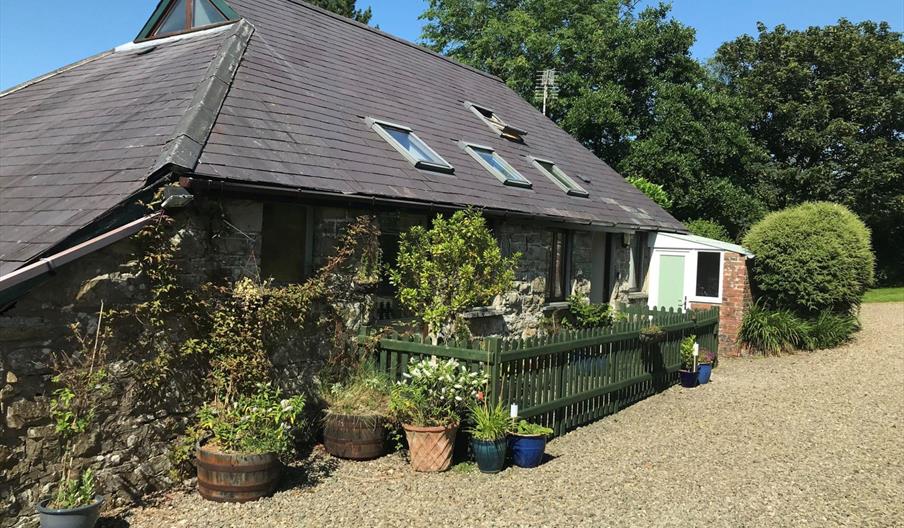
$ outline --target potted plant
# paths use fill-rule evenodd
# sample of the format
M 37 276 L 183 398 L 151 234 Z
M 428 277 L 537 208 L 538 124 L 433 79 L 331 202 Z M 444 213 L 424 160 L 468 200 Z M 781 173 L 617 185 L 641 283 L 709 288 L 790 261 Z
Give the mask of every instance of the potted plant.
M 511 432 L 510 441 L 513 463 L 517 466 L 524 468 L 533 468 L 539 466 L 544 457 L 547 437 L 553 434 L 553 430 L 547 427 L 520 420 Z
M 61 481 L 53 498 L 44 499 L 38 503 L 37 508 L 41 528 L 93 528 L 98 520 L 101 508 L 104 502 L 103 497 L 97 495 L 93 472 L 89 467 L 76 479 L 65 479 Z
M 707 384 L 710 380 L 715 355 L 709 350 L 705 348 L 700 348 L 697 360 L 697 375 L 699 384 Z
M 390 412 L 402 425 L 408 442 L 411 467 L 416 471 L 429 472 L 444 471 L 450 467 L 455 438 L 462 415 L 471 401 L 475 399 L 478 389 L 486 384 L 486 376 L 471 371 L 454 359 L 440 360 L 434 356 L 423 360 L 412 358 L 408 370 L 404 375 L 406 379 L 394 386 L 390 398 Z
M 699 383 L 697 369 L 697 352 L 696 336 L 691 335 L 684 338 L 681 342 L 680 346 L 681 366 L 679 372 L 680 383 L 683 387 L 690 388 L 696 387 Z
M 471 445 L 479 470 L 485 473 L 497 473 L 503 469 L 506 457 L 507 445 L 506 433 L 511 425 L 511 419 L 508 413 L 500 401 L 492 407 L 485 401 L 472 403 L 469 410 L 472 426 L 468 431 L 472 435 Z
M 328 453 L 336 457 L 355 460 L 365 460 L 377 458 L 384 455 L 386 451 L 386 421 L 391 384 L 385 374 L 379 372 L 369 363 L 364 363 L 355 371 L 345 383 L 334 383 L 323 396 L 327 404 L 324 420 L 324 446 Z
M 198 414 L 196 462 L 199 494 L 204 498 L 219 502 L 244 502 L 258 499 L 273 492 L 278 484 L 282 471 L 282 462 L 294 449 L 293 429 L 304 408 L 305 400 L 301 395 L 283 399 L 280 390 L 268 384 L 258 384 L 255 392 L 249 395 L 239 395 L 233 402 L 216 402 L 204 405 Z
M 665 337 L 665 331 L 657 325 L 653 324 L 652 325 L 646 326 L 641 329 L 639 333 L 639 338 L 642 344 L 654 344 L 663 341 Z

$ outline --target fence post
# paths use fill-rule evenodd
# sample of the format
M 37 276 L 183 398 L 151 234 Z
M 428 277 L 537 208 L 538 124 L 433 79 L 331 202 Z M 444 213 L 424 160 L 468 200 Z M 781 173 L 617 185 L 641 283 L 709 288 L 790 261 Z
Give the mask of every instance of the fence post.
M 488 393 L 486 396 L 486 401 L 496 404 L 500 395 L 500 384 L 499 375 L 501 351 L 501 340 L 497 337 L 491 337 L 486 339 L 486 344 L 487 358 L 489 365 L 489 377 L 490 383 L 488 386 Z

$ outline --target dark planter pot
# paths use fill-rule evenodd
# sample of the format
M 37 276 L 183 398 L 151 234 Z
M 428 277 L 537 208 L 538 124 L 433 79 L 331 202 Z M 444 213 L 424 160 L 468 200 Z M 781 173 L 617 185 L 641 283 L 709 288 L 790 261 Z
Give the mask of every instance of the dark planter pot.
M 104 499 L 100 496 L 96 496 L 93 504 L 88 505 L 72 509 L 57 509 L 47 508 L 51 499 L 45 499 L 39 502 L 37 506 L 41 528 L 93 528 L 97 522 Z
M 688 388 L 696 387 L 699 383 L 698 377 L 698 373 L 693 371 L 681 370 L 679 372 L 679 377 L 681 386 Z
M 641 343 L 648 345 L 660 343 L 665 340 L 666 335 L 665 332 L 658 332 L 660 333 L 650 334 L 640 333 L 639 338 Z
M 504 467 L 507 450 L 507 441 L 504 437 L 494 441 L 490 441 L 471 439 L 471 445 L 479 470 L 484 473 L 499 473 Z
M 511 449 L 513 462 L 516 466 L 524 468 L 533 468 L 539 466 L 543 460 L 545 452 L 545 448 L 547 440 L 545 436 L 530 436 L 513 434 L 509 440 L 509 445 Z
M 378 458 L 384 455 L 386 451 L 386 431 L 384 425 L 384 418 L 380 416 L 364 416 L 329 414 L 325 417 L 324 428 L 324 447 L 331 455 L 341 458 L 355 460 L 368 460 Z
M 698 365 L 698 370 L 697 375 L 699 384 L 705 384 L 709 383 L 711 375 L 712 369 L 712 363 L 704 363 Z
M 274 492 L 280 480 L 283 467 L 275 453 L 254 454 L 222 452 L 207 446 L 202 446 L 196 451 L 197 485 L 199 494 L 206 499 L 217 502 L 246 502 L 256 500 L 269 495 Z

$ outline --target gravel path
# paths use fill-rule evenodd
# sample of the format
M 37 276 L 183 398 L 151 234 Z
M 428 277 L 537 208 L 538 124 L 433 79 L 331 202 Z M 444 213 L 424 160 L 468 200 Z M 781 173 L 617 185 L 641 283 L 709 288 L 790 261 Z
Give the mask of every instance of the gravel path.
M 195 494 L 174 493 L 156 507 L 131 511 L 126 519 L 133 528 L 181 527 L 414 526 L 712 526 L 717 527 L 842 526 L 875 527 L 904 526 L 904 303 L 863 305 L 862 318 L 865 328 L 853 343 L 840 349 L 773 358 L 728 359 L 714 372 L 712 384 L 691 390 L 676 387 L 550 443 L 547 450 L 554 458 L 535 470 L 508 469 L 496 476 L 454 471 L 438 475 L 413 474 L 397 455 L 366 463 L 349 463 L 314 454 L 305 469 L 315 485 L 300 485 L 253 504 L 225 506 L 204 501 Z

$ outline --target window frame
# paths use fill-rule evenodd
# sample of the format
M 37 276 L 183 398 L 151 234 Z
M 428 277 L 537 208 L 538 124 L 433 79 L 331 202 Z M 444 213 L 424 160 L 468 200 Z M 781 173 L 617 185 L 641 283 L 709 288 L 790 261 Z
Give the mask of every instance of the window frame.
M 573 232 L 565 229 L 553 229 L 551 232 L 553 237 L 547 265 L 545 296 L 545 303 L 549 303 L 562 302 L 568 299 L 571 292 L 571 279 L 573 236 Z M 555 271 L 554 261 L 556 256 L 555 251 L 558 236 L 562 239 L 562 249 L 561 284 L 562 296 L 553 296 L 554 273 Z
M 693 267 L 693 272 L 689 278 L 690 288 L 687 292 L 688 301 L 695 302 L 713 304 L 721 304 L 723 295 L 724 263 L 724 251 L 712 250 L 695 250 L 691 252 L 691 256 Z M 699 271 L 699 257 L 700 253 L 714 253 L 719 255 L 718 278 L 718 295 L 715 297 L 701 296 L 697 295 L 697 282 Z
M 260 245 L 258 259 L 258 270 L 262 278 L 273 279 L 276 284 L 301 284 L 313 275 L 313 207 L 295 202 L 274 200 L 261 202 L 261 211 Z M 268 234 L 272 234 L 273 225 L 268 225 L 267 221 L 268 215 L 268 208 L 275 212 L 279 209 L 297 211 L 304 219 L 302 246 L 298 249 L 300 253 L 300 267 L 297 268 L 298 276 L 292 278 L 269 276 L 264 272 L 265 268 L 270 268 L 269 263 L 265 264 L 273 255 L 264 250 L 269 246 Z M 283 246 L 286 242 L 282 241 L 278 245 Z M 277 254 L 282 255 L 283 251 Z
M 135 43 L 146 41 L 173 37 L 197 31 L 206 30 L 233 23 L 240 18 L 228 5 L 219 0 L 209 0 L 210 4 L 226 19 L 221 22 L 199 26 L 194 26 L 194 0 L 186 0 L 186 22 L 182 30 L 163 34 L 157 34 L 160 28 L 175 8 L 178 0 L 173 0 L 167 3 L 159 5 L 134 41 Z
M 479 144 L 462 141 L 459 142 L 460 147 L 503 184 L 509 186 L 530 189 L 532 189 L 533 183 L 518 171 L 514 167 L 498 154 L 494 148 Z M 487 151 L 491 153 L 495 160 L 505 167 L 511 172 L 520 177 L 523 181 L 509 179 L 506 176 L 484 160 L 477 152 L 478 150 Z
M 464 101 L 465 106 L 480 119 L 498 136 L 517 143 L 524 143 L 524 138 L 528 133 L 525 131 L 512 126 L 500 117 L 498 113 L 488 107 L 468 101 Z M 500 124 L 495 123 L 483 113 L 485 112 L 491 114 Z
M 649 256 L 651 261 L 650 241 L 649 232 L 645 231 L 635 231 L 632 235 L 631 245 L 630 249 L 631 253 L 631 291 L 638 292 L 643 291 L 647 273 L 649 273 L 649 266 L 644 270 L 644 262 Z
M 538 170 L 567 194 L 571 196 L 577 196 L 586 198 L 589 197 L 589 192 L 581 186 L 554 162 L 547 159 L 531 156 L 530 159 L 532 163 Z M 562 183 L 556 175 L 549 172 L 543 165 L 545 163 L 551 165 L 553 169 L 553 173 L 557 171 L 559 177 L 569 182 L 571 186 Z
M 417 169 L 448 174 L 453 174 L 455 170 L 453 166 L 415 133 L 411 128 L 388 121 L 368 117 L 366 120 L 367 125 L 406 159 L 411 164 Z M 384 129 L 388 127 L 405 132 L 425 149 L 430 154 L 443 163 L 437 163 L 432 161 L 420 160 L 416 158 L 390 134 Z

